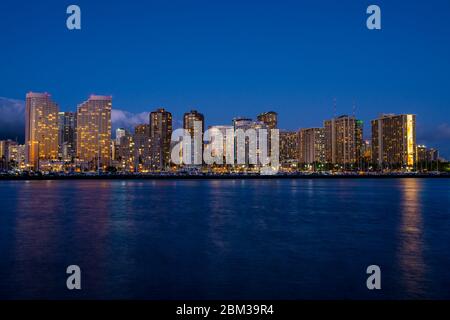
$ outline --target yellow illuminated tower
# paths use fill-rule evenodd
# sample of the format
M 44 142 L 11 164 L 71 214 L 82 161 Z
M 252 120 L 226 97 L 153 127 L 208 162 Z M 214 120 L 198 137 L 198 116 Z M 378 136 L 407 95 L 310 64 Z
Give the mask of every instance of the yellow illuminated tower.
M 77 157 L 81 166 L 90 170 L 97 169 L 104 169 L 110 165 L 111 145 L 111 120 L 112 100 L 112 96 L 105 96 L 91 95 L 88 100 L 78 106 L 77 113 Z
M 381 168 L 398 169 L 402 168 L 409 170 L 413 168 L 416 162 L 416 116 L 411 114 L 403 114 L 399 115 L 389 114 L 385 114 L 372 121 L 372 162 Z
M 26 96 L 25 127 L 26 161 L 27 167 L 32 170 L 39 170 L 40 166 L 40 161 L 47 161 L 56 160 L 58 156 L 58 105 L 51 100 L 50 94 L 46 93 L 39 93 L 29 92 Z

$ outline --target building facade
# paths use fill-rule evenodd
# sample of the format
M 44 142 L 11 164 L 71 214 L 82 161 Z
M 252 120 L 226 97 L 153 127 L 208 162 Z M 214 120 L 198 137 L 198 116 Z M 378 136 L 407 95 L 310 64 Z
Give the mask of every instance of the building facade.
M 76 156 L 76 113 L 70 112 L 58 112 L 58 136 L 59 152 L 58 157 L 63 160 L 68 161 L 72 161 Z
M 298 153 L 299 151 L 299 137 L 297 132 L 293 131 L 282 131 L 279 135 L 279 158 L 282 165 L 283 165 L 297 161 L 299 157 Z
M 405 114 L 399 115 L 390 114 L 380 116 L 379 118 L 372 121 L 372 162 L 379 168 L 408 169 L 412 169 L 416 162 L 416 116 L 411 114 Z
M 78 106 L 77 113 L 77 159 L 79 164 L 83 170 L 106 169 L 111 164 L 111 122 L 112 100 L 112 96 L 107 96 L 91 95 L 88 100 Z
M 269 129 L 276 129 L 278 126 L 278 115 L 276 112 L 270 111 L 269 112 L 265 112 L 258 115 L 257 117 L 257 121 L 264 123 L 267 127 Z
M 192 139 L 191 142 L 191 164 L 200 163 L 202 158 L 203 152 L 203 145 L 204 123 L 204 116 L 196 110 L 192 110 L 184 114 L 183 119 L 183 128 L 188 131 Z M 194 134 L 196 133 L 199 135 L 200 143 L 195 144 L 194 139 Z
M 308 128 L 304 129 L 300 129 L 298 133 L 298 159 L 300 164 L 325 163 L 325 132 L 324 128 Z
M 344 168 L 355 168 L 359 166 L 361 161 L 361 153 L 363 138 L 363 125 L 362 121 L 358 120 L 353 116 L 344 115 L 324 122 L 325 142 L 325 158 L 326 162 L 334 165 L 338 165 Z
M 153 169 L 157 170 L 161 170 L 166 169 L 170 164 L 171 139 L 172 131 L 173 130 L 172 123 L 172 114 L 164 109 L 164 107 L 150 113 L 150 128 L 151 150 L 150 149 L 151 157 L 151 164 Z
M 58 115 L 59 109 L 57 104 L 52 101 L 50 94 L 46 93 L 37 93 L 31 92 L 26 95 L 25 126 L 26 163 L 30 170 L 40 170 L 40 161 L 50 161 L 58 159 Z

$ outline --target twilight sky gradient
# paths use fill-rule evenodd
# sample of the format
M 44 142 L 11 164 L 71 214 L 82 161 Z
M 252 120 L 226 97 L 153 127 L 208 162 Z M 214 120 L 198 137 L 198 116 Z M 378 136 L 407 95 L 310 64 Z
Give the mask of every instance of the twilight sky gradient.
M 291 129 L 321 125 L 323 120 L 333 116 L 333 98 L 337 99 L 337 114 L 352 113 L 353 102 L 357 106 L 356 115 L 365 121 L 366 136 L 370 136 L 370 121 L 380 113 L 415 113 L 418 117 L 418 142 L 439 147 L 445 156 L 450 157 L 450 2 L 446 0 L 424 1 L 377 0 L 369 1 L 350 0 L 336 1 L 236 1 L 211 0 L 153 1 L 130 0 L 124 1 L 85 0 L 63 1 L 23 1 L 1 0 L 0 7 L 0 97 L 22 101 L 27 91 L 49 91 L 62 110 L 73 110 L 92 93 L 113 95 L 113 108 L 140 115 L 162 105 L 180 120 L 184 111 L 195 108 L 204 113 L 208 125 L 229 123 L 235 115 L 254 117 L 261 111 L 272 110 L 279 112 L 280 128 Z M 80 5 L 82 13 L 82 31 L 69 31 L 66 27 L 66 7 L 71 4 Z M 371 31 L 366 28 L 366 9 L 369 4 L 378 4 L 382 11 L 382 31 Z M 5 137 L 6 119 L 0 106 L 0 139 Z

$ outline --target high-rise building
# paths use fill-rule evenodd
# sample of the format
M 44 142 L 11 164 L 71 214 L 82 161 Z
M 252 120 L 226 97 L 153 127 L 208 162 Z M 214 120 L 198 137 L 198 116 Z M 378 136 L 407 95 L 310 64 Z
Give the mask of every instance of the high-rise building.
M 193 164 L 201 162 L 203 151 L 203 145 L 204 123 L 204 115 L 195 110 L 191 110 L 191 111 L 184 114 L 183 119 L 183 128 L 189 132 L 192 138 L 191 145 L 191 163 Z M 194 135 L 196 131 L 200 138 L 200 142 L 196 144 L 194 140 Z M 196 125 L 198 126 L 196 129 Z
M 426 162 L 427 160 L 427 147 L 424 145 L 417 145 L 416 158 L 418 162 Z
M 116 144 L 119 145 L 122 137 L 124 137 L 126 134 L 126 130 L 123 128 L 117 128 L 116 131 Z
M 298 138 L 299 142 L 298 147 L 298 157 L 299 163 L 303 164 L 324 163 L 325 161 L 325 132 L 324 128 L 307 128 L 305 129 L 300 129 L 298 133 Z
M 270 111 L 269 112 L 265 112 L 258 115 L 257 118 L 258 121 L 264 123 L 267 127 L 269 129 L 276 129 L 277 127 L 277 118 L 278 116 L 276 112 Z
M 77 157 L 79 162 L 83 169 L 104 169 L 110 165 L 111 155 L 111 120 L 112 100 L 112 96 L 107 96 L 91 95 L 88 100 L 78 106 L 77 115 Z
M 59 136 L 58 134 L 59 154 L 59 158 L 68 161 L 72 160 L 76 155 L 76 113 L 70 112 L 59 112 L 58 117 L 58 128 Z
M 421 163 L 421 164 L 429 162 L 438 161 L 439 157 L 439 153 L 437 149 L 433 148 L 428 148 L 424 145 L 417 145 L 416 158 L 417 162 Z
M 395 114 L 386 114 L 372 121 L 372 162 L 382 168 L 388 167 L 391 168 L 397 168 L 412 169 L 416 162 L 416 116 L 411 114 L 393 115 Z
M 51 100 L 50 94 L 46 93 L 39 93 L 29 92 L 26 96 L 25 127 L 26 161 L 28 167 L 33 170 L 39 170 L 41 160 L 47 161 L 56 160 L 58 156 L 58 105 Z
M 18 169 L 22 169 L 25 168 L 26 152 L 26 146 L 24 145 L 20 145 L 14 142 L 9 145 L 8 156 L 8 161 L 11 166 Z
M 358 120 L 353 116 L 344 115 L 324 122 L 325 138 L 325 158 L 326 162 L 339 165 L 346 168 L 355 166 L 360 167 L 363 130 L 363 125 L 362 121 Z
M 4 140 L 0 141 L 0 170 L 4 170 L 8 169 L 8 154 L 9 144 L 7 140 Z
M 279 135 L 279 144 L 280 160 L 282 163 L 294 161 L 298 159 L 299 141 L 297 132 L 293 131 L 282 131 Z
M 191 110 L 190 112 L 186 112 L 183 117 L 183 128 L 189 131 L 189 132 L 192 138 L 194 136 L 195 122 L 200 122 L 201 124 L 201 128 L 200 128 L 203 135 L 204 129 L 204 116 L 196 110 Z
M 135 130 L 133 138 L 134 142 L 134 147 L 135 169 L 138 171 L 144 171 L 149 170 L 151 166 L 150 149 L 151 142 L 150 137 L 150 125 L 146 124 L 135 126 Z
M 151 148 L 151 152 L 152 168 L 161 170 L 167 168 L 170 164 L 170 152 L 172 129 L 172 114 L 164 109 L 160 108 L 150 113 L 150 128 Z
M 125 131 L 125 134 L 120 137 L 120 140 L 116 150 L 116 158 L 119 163 L 119 168 L 123 171 L 130 172 L 134 172 L 137 168 L 136 169 L 135 153 L 135 149 L 134 136 L 129 133 L 130 132 Z
M 252 159 L 257 159 L 256 164 L 258 168 L 260 161 L 258 161 L 259 157 L 263 156 L 262 150 L 264 146 L 260 145 L 260 138 L 261 130 L 266 130 L 267 134 L 267 143 L 265 147 L 267 152 L 266 157 L 270 157 L 270 131 L 265 123 L 260 121 L 253 121 L 247 118 L 233 118 L 233 125 L 235 132 L 235 147 L 234 145 L 236 159 L 235 164 L 239 164 L 239 156 L 243 154 L 245 155 L 245 165 L 248 166 L 252 164 Z M 245 143 L 240 146 L 239 139 L 239 135 L 238 130 L 242 130 L 246 134 L 245 139 Z M 255 146 L 251 146 L 250 141 L 248 134 L 254 131 L 256 140 Z
M 211 146 L 210 151 L 211 149 L 211 157 L 218 157 L 221 153 L 223 157 L 222 163 L 225 165 L 227 162 L 227 132 L 232 134 L 232 138 L 234 141 L 234 130 L 233 126 L 223 125 L 218 125 L 214 126 L 210 126 L 208 129 L 210 136 L 217 137 L 219 134 L 222 135 L 222 143 L 214 140 L 210 142 Z M 233 148 L 229 147 L 231 152 L 229 155 L 230 162 L 234 162 L 233 153 L 234 152 Z

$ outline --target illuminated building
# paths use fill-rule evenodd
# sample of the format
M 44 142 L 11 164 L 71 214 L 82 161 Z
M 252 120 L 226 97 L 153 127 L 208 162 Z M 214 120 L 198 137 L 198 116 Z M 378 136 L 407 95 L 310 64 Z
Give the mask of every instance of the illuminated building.
M 372 121 L 372 162 L 382 168 L 386 167 L 391 168 L 398 169 L 402 168 L 407 169 L 412 169 L 416 162 L 416 116 L 411 114 L 394 115 L 394 114 L 383 115 L 379 118 Z
M 324 128 L 308 128 L 304 129 L 300 129 L 298 133 L 298 155 L 299 163 L 303 164 L 324 163 L 325 161 L 325 133 Z
M 428 150 L 427 148 L 427 160 L 430 161 L 438 161 L 439 159 L 439 152 L 438 150 L 433 148 L 429 148 Z
M 363 125 L 362 121 L 358 120 L 353 116 L 344 115 L 324 122 L 325 142 L 325 161 L 328 163 L 339 165 L 345 168 L 353 168 L 354 165 L 359 165 L 361 158 L 362 139 L 363 129 Z
M 279 135 L 279 144 L 280 160 L 282 164 L 288 162 L 294 161 L 298 159 L 299 143 L 299 138 L 297 132 L 287 131 L 282 131 Z
M 276 129 L 277 127 L 277 113 L 272 111 L 268 111 L 270 112 L 265 112 L 258 115 L 257 118 L 258 121 L 264 123 L 267 127 L 269 129 Z
M 59 156 L 62 160 L 69 161 L 76 157 L 76 113 L 70 112 L 58 112 L 58 132 Z
M 270 133 L 266 124 L 262 122 L 258 121 L 253 121 L 248 118 L 233 118 L 233 127 L 235 131 L 235 164 L 241 165 L 238 160 L 240 154 L 245 154 L 245 162 L 244 167 L 249 167 L 250 165 L 253 167 L 259 167 L 259 161 L 258 164 L 252 164 L 251 159 L 258 158 L 262 154 L 261 148 L 263 147 L 259 145 L 260 139 L 260 130 L 264 128 L 267 132 L 267 153 L 266 157 L 270 155 Z M 255 133 L 256 143 L 255 148 L 251 148 L 249 141 L 250 141 L 249 136 L 253 129 Z M 237 130 L 242 130 L 245 134 L 245 143 L 239 145 L 239 136 Z
M 160 108 L 150 113 L 150 128 L 151 148 L 150 152 L 151 156 L 151 164 L 153 169 L 161 170 L 167 168 L 170 164 L 170 152 L 172 129 L 172 114 L 164 109 Z
M 134 142 L 134 146 L 135 170 L 138 171 L 146 171 L 151 168 L 150 147 L 151 142 L 150 137 L 150 125 L 146 124 L 135 126 L 135 130 L 133 138 Z
M 26 146 L 24 145 L 18 145 L 18 144 L 14 142 L 9 145 L 8 155 L 9 153 L 8 161 L 12 167 L 19 169 L 24 169 L 25 167 L 26 153 Z
M 116 130 L 116 144 L 119 145 L 122 137 L 124 137 L 126 134 L 126 130 L 123 128 L 119 128 L 117 129 Z
M 191 110 L 191 111 L 184 114 L 183 119 L 183 128 L 189 131 L 189 132 L 192 138 L 194 135 L 194 127 L 195 121 L 200 122 L 201 122 L 201 131 L 203 135 L 204 129 L 204 115 L 195 110 Z
M 119 167 L 122 171 L 131 172 L 135 171 L 135 149 L 134 136 L 129 133 L 125 131 L 125 134 L 120 137 L 120 140 L 116 150 L 116 158 L 119 164 Z
M 8 169 L 8 153 L 9 145 L 8 141 L 3 140 L 1 141 L 0 142 L 0 170 L 4 170 Z
M 427 160 L 427 147 L 423 145 L 418 145 L 417 148 L 417 161 L 420 162 L 426 162 Z
M 204 123 L 204 115 L 195 110 L 191 110 L 191 111 L 184 114 L 183 119 L 183 128 L 189 132 L 192 138 L 191 143 L 191 163 L 194 164 L 197 162 L 201 162 L 203 151 L 203 145 Z M 194 134 L 196 131 L 199 136 L 200 142 L 199 144 L 195 144 L 194 139 Z M 198 128 L 195 127 L 197 124 Z
M 26 95 L 25 125 L 26 165 L 33 170 L 39 170 L 40 164 L 39 162 L 43 160 L 46 161 L 56 160 L 58 156 L 58 105 L 51 100 L 50 94 L 46 93 L 35 93 L 31 92 Z
M 214 137 L 210 143 L 211 143 L 211 149 L 210 147 L 212 157 L 217 157 L 221 152 L 223 156 L 223 162 L 224 166 L 226 163 L 227 141 L 227 131 L 232 132 L 234 137 L 234 130 L 233 126 L 221 125 L 217 125 L 215 126 L 210 126 L 208 129 L 210 136 L 215 137 L 220 133 L 221 134 L 223 139 L 222 143 L 219 141 L 214 141 Z M 230 159 L 233 159 L 232 155 L 230 155 Z
M 82 169 L 105 169 L 110 165 L 111 157 L 111 120 L 112 100 L 112 96 L 105 96 L 91 95 L 88 100 L 78 106 L 77 115 L 77 158 Z

